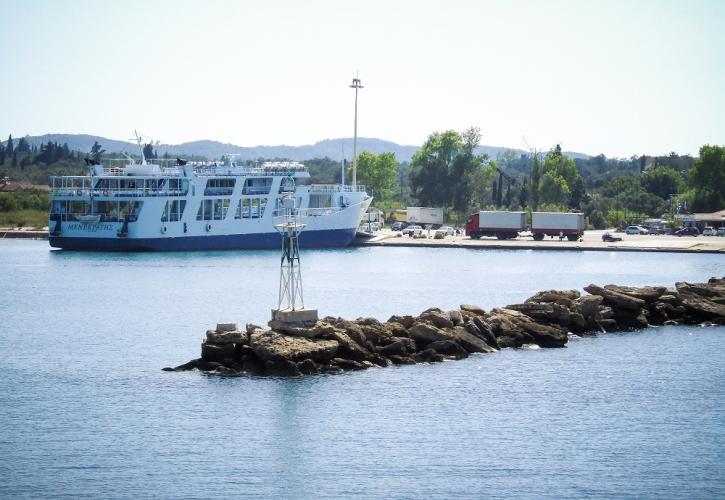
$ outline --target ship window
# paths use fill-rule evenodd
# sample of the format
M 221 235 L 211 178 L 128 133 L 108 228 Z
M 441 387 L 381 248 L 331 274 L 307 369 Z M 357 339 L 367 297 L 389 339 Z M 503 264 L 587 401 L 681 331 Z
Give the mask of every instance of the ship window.
M 122 220 L 128 217 L 129 222 L 135 222 L 138 218 L 139 215 L 142 208 L 142 202 L 135 201 L 131 202 L 119 202 L 119 219 Z
M 309 201 L 309 208 L 328 208 L 332 206 L 332 196 L 329 194 L 310 194 Z
M 215 178 L 213 179 L 208 179 L 207 182 L 204 194 L 208 196 L 211 195 L 231 195 L 233 192 L 236 180 L 237 179 L 231 178 Z
M 295 188 L 295 180 L 291 177 L 283 177 L 280 182 L 279 193 L 289 193 L 294 192 Z
M 224 220 L 229 207 L 230 201 L 229 199 L 216 199 L 214 201 L 213 220 Z
M 250 199 L 240 199 L 235 216 L 236 219 L 245 218 L 250 218 Z
M 242 194 L 249 195 L 254 195 L 269 194 L 271 189 L 273 179 L 270 177 L 265 177 L 263 178 L 249 178 L 245 179 L 245 181 Z
M 212 206 L 213 200 L 209 199 L 205 199 L 201 201 L 197 215 L 196 220 L 212 220 Z
M 101 216 L 100 221 L 105 222 L 114 222 L 118 221 L 118 202 L 114 201 L 94 201 L 93 206 L 92 213 L 96 214 Z
M 161 221 L 166 222 L 173 222 L 180 221 L 182 218 L 186 203 L 186 200 L 175 200 L 168 202 L 167 200 L 164 211 L 161 218 Z
M 246 198 L 240 200 L 237 205 L 235 213 L 235 219 L 263 218 L 267 202 L 267 198 Z
M 170 195 L 185 195 L 187 190 L 186 185 L 188 184 L 181 179 L 177 178 L 169 178 L 168 181 L 168 191 Z

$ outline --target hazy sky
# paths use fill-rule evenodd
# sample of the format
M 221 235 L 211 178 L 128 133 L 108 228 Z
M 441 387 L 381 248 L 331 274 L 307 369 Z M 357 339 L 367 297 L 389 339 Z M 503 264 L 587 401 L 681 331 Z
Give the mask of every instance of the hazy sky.
M 547 148 L 558 142 L 567 150 L 623 157 L 635 154 L 694 153 L 705 143 L 725 144 L 725 0 L 701 1 L 542 1 L 314 1 L 62 1 L 0 0 L 0 137 L 56 133 L 87 133 L 128 140 L 135 129 L 167 144 L 209 138 L 244 146 L 312 143 L 321 139 L 352 136 L 354 91 L 348 87 L 357 70 L 363 83 L 359 104 L 359 136 L 384 138 L 403 144 L 421 144 L 432 131 L 480 126 L 484 145 Z

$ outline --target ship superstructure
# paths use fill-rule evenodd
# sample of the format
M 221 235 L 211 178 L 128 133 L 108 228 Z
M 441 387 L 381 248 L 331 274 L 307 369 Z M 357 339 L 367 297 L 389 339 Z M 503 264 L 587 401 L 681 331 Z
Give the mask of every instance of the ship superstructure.
M 372 201 L 362 185 L 310 184 L 310 173 L 303 164 L 295 162 L 266 162 L 250 166 L 238 164 L 230 159 L 220 162 L 189 162 L 182 160 L 147 160 L 142 154 L 140 159 L 107 160 L 102 164 L 89 165 L 90 175 L 51 177 L 49 236 L 51 246 L 64 249 L 133 251 L 138 250 L 200 250 L 280 248 L 281 237 L 274 227 L 274 220 L 284 212 L 280 201 L 286 195 L 294 194 L 297 215 L 305 220 L 306 228 L 299 240 L 300 247 L 339 247 L 348 245 L 354 237 L 362 216 Z

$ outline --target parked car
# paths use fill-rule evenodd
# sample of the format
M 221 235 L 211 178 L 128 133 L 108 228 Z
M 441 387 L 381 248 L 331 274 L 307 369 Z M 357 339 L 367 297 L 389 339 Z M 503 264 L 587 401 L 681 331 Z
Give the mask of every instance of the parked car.
M 717 232 L 716 231 L 713 227 L 708 226 L 703 229 L 702 234 L 704 236 L 716 236 Z
M 649 233 L 647 229 L 641 226 L 634 225 L 630 225 L 625 229 L 625 233 L 629 235 L 634 234 L 643 234 L 645 235 Z
M 417 236 L 421 234 L 423 230 L 421 226 L 417 225 L 410 225 L 408 226 L 402 230 L 402 234 L 404 235 L 413 236 Z
M 649 230 L 649 234 L 654 235 L 661 235 L 665 234 L 665 230 L 663 227 L 659 226 L 650 226 Z
M 618 236 L 613 235 L 612 233 L 606 232 L 602 235 L 602 240 L 605 242 L 613 242 L 622 241 L 622 238 Z
M 692 226 L 690 227 L 686 227 L 679 230 L 674 233 L 675 235 L 679 237 L 684 236 L 699 236 L 700 232 L 699 231 L 696 227 Z
M 717 236 L 725 237 L 725 227 L 720 227 L 722 228 L 718 228 L 717 232 Z
M 405 223 L 401 222 L 394 222 L 391 226 L 391 230 L 394 231 L 402 231 L 405 227 Z
M 440 233 L 444 235 L 445 236 L 451 236 L 455 234 L 455 232 L 454 228 L 447 226 L 443 226 L 438 229 L 435 232 L 436 235 Z

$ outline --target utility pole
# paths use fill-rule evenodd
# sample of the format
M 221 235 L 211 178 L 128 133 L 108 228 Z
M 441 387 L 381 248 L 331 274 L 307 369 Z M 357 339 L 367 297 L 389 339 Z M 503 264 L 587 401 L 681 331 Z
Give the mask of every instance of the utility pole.
M 355 102 L 354 125 L 354 131 L 353 154 L 353 177 L 352 184 L 354 188 L 357 184 L 356 183 L 356 170 L 357 160 L 356 151 L 357 129 L 357 115 L 358 93 L 358 89 L 364 88 L 361 83 L 361 80 L 356 76 L 353 80 L 350 88 L 355 88 Z

